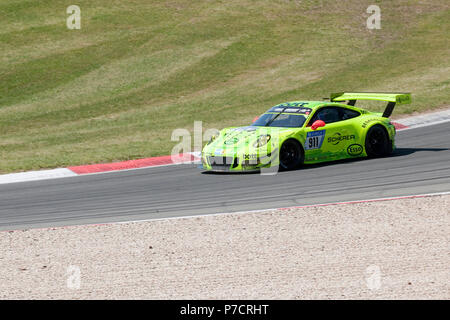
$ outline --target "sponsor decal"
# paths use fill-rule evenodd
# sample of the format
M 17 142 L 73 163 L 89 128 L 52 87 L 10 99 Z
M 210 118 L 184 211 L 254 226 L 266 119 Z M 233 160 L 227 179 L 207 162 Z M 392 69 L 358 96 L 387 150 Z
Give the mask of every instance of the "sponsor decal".
M 290 103 L 283 103 L 275 106 L 271 108 L 268 112 L 278 112 L 293 113 L 308 114 L 313 110 L 310 108 L 304 107 L 304 106 L 309 104 L 306 102 L 294 102 Z
M 216 149 L 214 153 L 214 155 L 218 156 L 223 155 L 225 151 L 223 150 L 225 149 Z
M 361 145 L 357 144 L 351 144 L 347 149 L 347 153 L 352 156 L 357 156 L 361 155 L 363 151 L 363 147 Z
M 224 143 L 225 145 L 229 145 L 236 144 L 239 140 L 238 138 L 234 137 L 235 138 L 231 138 L 225 141 Z
M 261 162 L 261 158 L 259 158 L 257 154 L 245 154 L 243 155 L 243 159 L 242 166 L 244 167 L 255 166 L 260 164 Z
M 254 127 L 249 126 L 247 127 L 240 127 L 232 129 L 230 130 L 233 131 L 239 132 L 242 131 L 250 132 L 252 131 L 256 131 L 256 128 Z
M 410 96 L 404 96 L 400 95 L 396 97 L 397 103 L 406 103 L 410 102 Z
M 256 160 L 258 157 L 258 155 L 256 154 L 246 154 L 243 156 L 244 160 Z
M 281 108 L 288 107 L 305 107 L 303 106 L 310 104 L 307 102 L 285 102 L 287 103 L 282 103 L 275 106 L 276 107 L 283 107 Z
M 316 131 L 308 132 L 307 135 L 304 147 L 306 151 L 307 150 L 312 150 L 321 148 L 325 135 L 326 130 L 319 130 L 321 131 Z
M 283 111 L 285 112 L 291 113 L 296 112 L 300 112 L 298 111 L 302 109 L 292 108 L 288 108 Z
M 339 133 L 335 133 L 333 136 L 328 138 L 328 143 L 335 145 L 339 144 L 342 141 L 346 141 L 353 140 L 355 139 L 355 135 L 342 135 Z

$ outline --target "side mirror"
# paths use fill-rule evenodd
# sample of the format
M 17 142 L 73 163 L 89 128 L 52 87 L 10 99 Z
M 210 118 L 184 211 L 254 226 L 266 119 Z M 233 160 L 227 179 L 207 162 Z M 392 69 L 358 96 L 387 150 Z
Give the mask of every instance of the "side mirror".
M 327 124 L 322 120 L 316 120 L 312 125 L 312 127 L 311 125 L 312 130 L 316 130 L 321 127 L 323 127 Z

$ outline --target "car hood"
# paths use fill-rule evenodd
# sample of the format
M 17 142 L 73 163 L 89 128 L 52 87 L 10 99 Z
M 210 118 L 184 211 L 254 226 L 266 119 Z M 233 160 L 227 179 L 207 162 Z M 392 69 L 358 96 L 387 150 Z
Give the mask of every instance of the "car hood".
M 214 152 L 215 149 L 219 148 L 227 150 L 237 150 L 241 148 L 253 148 L 253 145 L 261 135 L 269 135 L 274 138 L 288 136 L 297 132 L 300 128 L 289 128 L 267 127 L 247 126 L 245 127 L 240 127 L 226 128 L 221 131 L 219 136 L 205 147 L 206 151 Z M 273 144 L 277 139 L 271 139 Z

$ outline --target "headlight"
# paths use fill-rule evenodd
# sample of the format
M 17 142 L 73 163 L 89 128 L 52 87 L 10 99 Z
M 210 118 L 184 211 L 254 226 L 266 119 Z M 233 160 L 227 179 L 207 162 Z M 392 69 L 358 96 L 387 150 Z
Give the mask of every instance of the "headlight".
M 261 147 L 265 145 L 270 141 L 271 137 L 270 135 L 260 135 L 255 142 L 254 141 L 253 147 L 257 148 Z

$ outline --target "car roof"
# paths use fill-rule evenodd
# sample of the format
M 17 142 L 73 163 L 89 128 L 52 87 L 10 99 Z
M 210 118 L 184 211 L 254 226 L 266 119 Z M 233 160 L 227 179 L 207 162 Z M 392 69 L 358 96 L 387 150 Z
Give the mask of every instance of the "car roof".
M 341 103 L 326 101 L 289 101 L 291 102 L 287 102 L 281 103 L 270 108 L 269 110 L 276 107 L 280 107 L 307 108 L 314 110 L 322 106 L 334 106 L 332 105 L 339 106 L 347 107 L 349 106 Z

